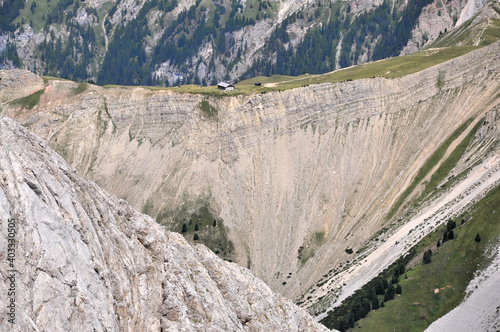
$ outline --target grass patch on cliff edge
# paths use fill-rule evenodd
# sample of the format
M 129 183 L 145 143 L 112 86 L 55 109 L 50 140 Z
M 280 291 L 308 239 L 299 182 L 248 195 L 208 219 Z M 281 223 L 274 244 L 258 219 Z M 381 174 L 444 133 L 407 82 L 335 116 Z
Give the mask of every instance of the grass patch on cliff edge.
M 341 82 L 360 79 L 377 77 L 390 78 L 397 78 L 421 71 L 433 66 L 460 56 L 479 48 L 478 46 L 465 46 L 421 51 L 408 55 L 386 59 L 374 62 L 338 70 L 333 72 L 322 74 L 306 74 L 295 77 L 277 75 L 270 77 L 257 77 L 242 81 L 234 86 L 239 90 L 244 91 L 263 92 L 285 90 L 315 84 L 333 82 Z M 261 82 L 263 87 L 254 87 L 255 82 Z
M 230 91 L 224 91 L 217 88 L 217 86 L 203 86 L 190 84 L 182 85 L 174 87 L 150 86 L 126 86 L 110 84 L 101 87 L 108 89 L 116 88 L 133 89 L 141 88 L 146 89 L 152 91 L 165 91 L 167 90 L 180 93 L 196 94 L 219 98 L 227 96 L 235 96 L 249 93 L 247 91 L 234 90 Z
M 488 26 L 485 30 L 483 36 L 484 34 L 484 39 L 481 44 L 488 45 L 497 41 L 500 40 L 500 19 L 491 19 Z
M 74 90 L 74 94 L 77 95 L 84 92 L 88 87 L 87 83 L 79 83 L 77 87 Z
M 220 90 L 215 86 L 184 85 L 175 87 L 164 87 L 142 86 L 142 88 L 148 89 L 153 91 L 166 90 L 183 93 L 199 94 L 214 97 L 220 97 L 264 93 L 276 91 L 282 91 L 306 86 L 314 84 L 341 82 L 378 77 L 387 78 L 396 78 L 401 77 L 421 71 L 441 63 L 455 58 L 480 48 L 479 46 L 463 46 L 459 47 L 454 47 L 421 51 L 413 54 L 386 59 L 370 63 L 355 66 L 323 74 L 307 74 L 296 76 L 274 75 L 270 77 L 262 76 L 255 77 L 236 83 L 234 91 L 226 91 Z M 136 86 L 127 86 L 107 85 L 103 88 L 139 88 Z M 259 87 L 255 83 L 262 83 Z
M 454 230 L 455 238 L 436 248 L 437 241 L 442 238 L 446 225 L 439 226 L 438 230 L 428 235 L 417 245 L 417 249 L 420 254 L 417 259 L 419 263 L 406 272 L 407 278 L 401 277 L 402 294 L 394 300 L 385 303 L 385 307 L 369 313 L 367 317 L 357 322 L 353 331 L 361 329 L 367 331 L 423 331 L 434 321 L 447 313 L 461 303 L 465 296 L 466 287 L 474 277 L 475 272 L 485 269 L 492 260 L 489 250 L 497 247 L 500 237 L 500 186 L 489 192 L 485 197 L 466 212 L 454 219 L 458 225 Z M 422 253 L 432 247 L 433 255 L 429 264 L 421 264 Z M 481 238 L 480 243 L 474 240 L 478 232 Z M 439 289 L 438 294 L 433 291 Z M 461 224 L 463 218 L 465 223 Z
M 218 110 L 210 104 L 207 100 L 202 100 L 198 106 L 201 110 L 206 116 L 207 117 L 211 119 L 216 118 L 217 118 L 218 114 Z
M 40 89 L 42 90 L 37 91 L 32 94 L 22 98 L 14 100 L 12 104 L 21 106 L 21 108 L 26 108 L 33 109 L 38 103 L 42 94 L 45 92 L 45 89 Z

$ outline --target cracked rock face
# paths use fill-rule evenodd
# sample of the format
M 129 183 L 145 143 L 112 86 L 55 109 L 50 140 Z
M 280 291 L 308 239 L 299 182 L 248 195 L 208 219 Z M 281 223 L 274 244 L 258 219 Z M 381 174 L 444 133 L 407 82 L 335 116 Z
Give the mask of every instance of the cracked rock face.
M 190 246 L 181 235 L 168 232 L 151 218 L 136 212 L 125 202 L 109 195 L 93 183 L 80 179 L 60 156 L 48 148 L 45 143 L 8 118 L 0 118 L 0 276 L 0 330 L 7 331 L 214 331 L 328 331 L 319 325 L 304 311 L 290 301 L 272 293 L 268 286 L 251 274 L 249 270 L 224 261 L 202 245 Z M 15 324 L 9 323 L 8 306 L 11 297 L 7 295 L 12 285 L 12 273 L 14 282 Z M 11 233 L 15 236 L 14 260 L 7 264 L 8 239 Z M 15 232 L 8 228 L 8 220 L 15 224 Z
M 43 79 L 36 75 L 32 73 L 25 70 L 18 69 L 14 69 L 7 72 L 3 71 L 0 71 L 0 102 L 6 101 L 23 97 L 44 88 Z

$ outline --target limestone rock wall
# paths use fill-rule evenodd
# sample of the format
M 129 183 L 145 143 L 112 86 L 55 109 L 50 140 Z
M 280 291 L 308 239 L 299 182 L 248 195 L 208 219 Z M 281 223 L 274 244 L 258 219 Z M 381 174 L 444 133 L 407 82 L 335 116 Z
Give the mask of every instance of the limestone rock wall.
M 26 70 L 14 69 L 15 70 L 4 71 L 0 71 L 0 102 L 3 102 L 17 99 L 31 94 L 32 93 L 44 88 L 43 79 L 36 75 Z

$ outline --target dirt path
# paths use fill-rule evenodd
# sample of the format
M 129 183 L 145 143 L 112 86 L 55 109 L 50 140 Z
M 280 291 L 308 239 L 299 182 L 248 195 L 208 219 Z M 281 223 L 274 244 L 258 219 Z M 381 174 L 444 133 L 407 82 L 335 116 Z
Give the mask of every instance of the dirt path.
M 467 178 L 420 214 L 404 225 L 386 241 L 365 258 L 362 262 L 346 271 L 342 272 L 332 284 L 333 288 L 342 287 L 342 291 L 340 295 L 324 313 L 316 317 L 318 321 L 325 317 L 327 311 L 336 306 L 383 270 L 422 238 L 448 219 L 452 215 L 456 214 L 474 200 L 481 197 L 487 189 L 500 182 L 500 153 L 497 154 L 485 161 L 474 169 Z

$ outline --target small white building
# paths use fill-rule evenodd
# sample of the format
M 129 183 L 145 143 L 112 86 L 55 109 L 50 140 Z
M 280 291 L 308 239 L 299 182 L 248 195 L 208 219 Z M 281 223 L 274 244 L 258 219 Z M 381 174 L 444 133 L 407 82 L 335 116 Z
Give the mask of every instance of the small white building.
M 220 84 L 219 82 L 217 86 L 218 88 L 218 89 L 226 91 L 230 91 L 234 90 L 234 86 L 226 82 L 220 82 Z

